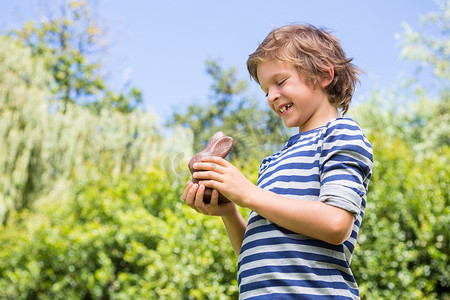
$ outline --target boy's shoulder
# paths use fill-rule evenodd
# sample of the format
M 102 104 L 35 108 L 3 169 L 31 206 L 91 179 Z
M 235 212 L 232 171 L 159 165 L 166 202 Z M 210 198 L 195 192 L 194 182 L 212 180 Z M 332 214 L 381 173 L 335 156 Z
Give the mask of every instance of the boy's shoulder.
M 306 145 L 321 144 L 324 140 L 345 135 L 364 135 L 360 126 L 359 123 L 350 118 L 346 117 L 341 117 L 331 120 L 326 124 L 306 132 L 296 134 L 290 137 L 284 147 L 282 151 L 290 148 L 295 145 L 298 147 Z
M 347 117 L 345 118 L 338 118 L 331 121 L 327 124 L 323 132 L 323 149 L 343 149 L 360 152 L 369 157 L 373 156 L 372 155 L 372 147 L 369 140 L 364 133 L 359 123 L 352 119 Z
M 338 144 L 347 143 L 353 144 L 358 140 L 365 145 L 365 147 L 371 148 L 370 143 L 363 131 L 359 123 L 351 118 L 345 117 L 341 117 L 336 119 L 332 120 L 327 124 L 322 132 L 322 138 L 324 143 L 340 143 Z
M 359 123 L 351 118 L 345 117 L 341 117 L 334 119 L 327 123 L 324 127 L 322 133 L 322 138 L 326 139 L 328 138 L 335 139 L 340 137 L 345 139 L 347 135 L 348 136 L 358 136 L 364 140 L 368 140 L 364 133 Z
M 339 117 L 328 122 L 326 126 L 325 126 L 327 131 L 340 130 L 345 130 L 362 131 L 360 124 L 354 120 L 348 117 Z

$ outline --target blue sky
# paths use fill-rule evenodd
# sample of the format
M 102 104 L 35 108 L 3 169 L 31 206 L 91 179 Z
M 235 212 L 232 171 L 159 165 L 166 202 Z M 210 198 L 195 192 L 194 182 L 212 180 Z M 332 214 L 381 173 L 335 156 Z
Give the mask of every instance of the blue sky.
M 402 32 L 401 22 L 406 22 L 414 28 L 418 28 L 419 16 L 438 9 L 433 0 L 387 0 L 369 1 L 345 0 L 341 1 L 329 0 L 317 1 L 285 0 L 269 1 L 265 0 L 187 1 L 101 0 L 98 7 L 99 16 L 107 25 L 112 42 L 109 53 L 103 58 L 110 83 L 119 88 L 128 77 L 132 85 L 142 90 L 146 107 L 156 112 L 163 123 L 172 113 L 174 108 L 184 107 L 195 102 L 204 103 L 208 100 L 211 78 L 206 74 L 205 59 L 218 59 L 225 68 L 236 67 L 240 78 L 248 79 L 245 61 L 272 28 L 295 22 L 307 23 L 331 29 L 339 39 L 348 57 L 353 57 L 355 64 L 366 72 L 361 78 L 362 83 L 355 93 L 356 100 L 367 94 L 375 87 L 388 88 L 411 71 L 410 64 L 402 60 L 395 34 Z M 4 30 L 20 25 L 23 19 L 36 18 L 40 1 L 1 0 L 0 29 Z M 254 96 L 265 102 L 264 94 L 259 91 L 255 82 L 249 85 Z

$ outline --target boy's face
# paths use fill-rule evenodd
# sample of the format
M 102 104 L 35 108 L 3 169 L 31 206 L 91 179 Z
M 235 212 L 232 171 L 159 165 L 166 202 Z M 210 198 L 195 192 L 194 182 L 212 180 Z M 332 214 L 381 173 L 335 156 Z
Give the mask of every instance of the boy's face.
M 269 106 L 277 115 L 281 117 L 284 123 L 288 127 L 299 127 L 301 133 L 324 125 L 331 120 L 339 116 L 337 109 L 332 106 L 323 90 L 319 88 L 310 88 L 301 77 L 296 67 L 288 62 L 277 60 L 270 60 L 259 64 L 257 68 L 257 75 L 261 88 L 266 94 Z

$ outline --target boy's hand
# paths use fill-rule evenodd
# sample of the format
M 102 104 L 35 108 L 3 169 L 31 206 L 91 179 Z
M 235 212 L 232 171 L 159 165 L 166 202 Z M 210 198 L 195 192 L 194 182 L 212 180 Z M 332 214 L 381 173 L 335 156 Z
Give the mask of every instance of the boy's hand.
M 235 204 L 232 202 L 223 203 L 219 204 L 218 202 L 219 194 L 217 190 L 213 190 L 210 203 L 208 204 L 203 202 L 203 197 L 205 189 L 204 185 L 194 183 L 188 180 L 186 188 L 181 198 L 189 206 L 198 212 L 206 215 L 219 216 L 226 216 L 232 214 L 236 208 Z
M 217 190 L 228 199 L 240 206 L 245 207 L 246 196 L 253 192 L 257 187 L 242 174 L 236 167 L 226 160 L 220 157 L 214 156 L 202 158 L 202 162 L 195 163 L 194 168 L 198 170 L 203 170 L 200 172 L 195 172 L 193 175 L 194 178 L 200 180 L 199 184 Z

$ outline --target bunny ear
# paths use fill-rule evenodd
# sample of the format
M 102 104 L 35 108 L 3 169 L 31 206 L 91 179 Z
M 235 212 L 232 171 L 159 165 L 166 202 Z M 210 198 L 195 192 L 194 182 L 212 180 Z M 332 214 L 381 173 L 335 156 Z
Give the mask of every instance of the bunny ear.
M 197 171 L 193 167 L 194 163 L 201 161 L 202 157 L 206 155 L 221 156 L 219 157 L 225 158 L 230 152 L 234 142 L 233 138 L 226 136 L 223 132 L 219 131 L 214 134 L 209 140 L 206 148 L 192 157 L 188 164 L 189 169 L 191 173 Z
M 224 158 L 228 155 L 231 150 L 233 146 L 234 142 L 233 138 L 232 138 L 228 136 L 224 136 L 220 138 L 219 138 L 212 146 L 210 150 L 211 155 L 215 156 L 219 156 L 223 158 Z
M 215 133 L 209 140 L 205 149 L 210 149 L 213 145 L 214 144 L 215 144 L 217 140 L 226 135 L 221 131 L 219 131 Z

